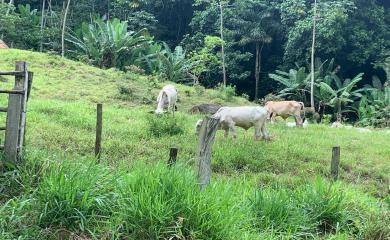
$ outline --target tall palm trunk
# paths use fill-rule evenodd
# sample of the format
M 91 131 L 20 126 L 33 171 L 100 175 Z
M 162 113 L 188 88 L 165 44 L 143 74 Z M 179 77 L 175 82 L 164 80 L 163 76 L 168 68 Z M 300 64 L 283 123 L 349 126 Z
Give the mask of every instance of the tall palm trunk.
M 317 4 L 317 0 L 314 0 L 314 4 L 313 23 L 312 39 L 311 58 L 311 88 L 310 93 L 311 97 L 311 107 L 313 111 L 314 112 L 315 112 L 314 99 L 314 65 L 315 47 L 316 29 L 316 18 Z
M 264 44 L 264 41 L 261 46 L 260 48 L 260 42 L 256 42 L 256 48 L 255 71 L 255 100 L 258 100 L 258 94 L 259 84 L 261 68 L 261 55 Z
M 65 49 L 64 42 L 64 38 L 66 25 L 66 21 L 69 8 L 70 2 L 72 0 L 68 0 L 67 3 L 64 14 L 62 30 L 61 39 L 61 43 L 62 49 L 61 54 L 63 58 L 64 56 Z
M 46 0 L 42 0 L 42 8 L 41 19 L 40 32 L 41 36 L 39 37 L 41 37 L 40 42 L 40 50 L 42 53 L 43 49 L 43 32 L 44 22 L 45 10 L 45 6 Z
M 220 35 L 222 42 L 221 48 L 222 62 L 223 80 L 223 86 L 226 87 L 226 81 L 227 83 L 226 76 L 225 59 L 224 43 L 223 32 L 223 9 L 222 2 L 221 0 L 219 1 L 220 15 Z

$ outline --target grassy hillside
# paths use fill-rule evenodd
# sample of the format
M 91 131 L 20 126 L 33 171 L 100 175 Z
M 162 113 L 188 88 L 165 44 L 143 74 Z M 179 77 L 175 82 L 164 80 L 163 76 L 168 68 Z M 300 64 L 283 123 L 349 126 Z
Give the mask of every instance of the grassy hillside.
M 218 133 L 213 150 L 213 185 L 206 194 L 198 193 L 193 172 L 197 142 L 194 132 L 194 123 L 203 116 L 187 114 L 188 109 L 194 104 L 212 102 L 233 105 L 249 104 L 246 100 L 236 97 L 226 102 L 218 91 L 197 89 L 177 84 L 180 93 L 179 111 L 175 116 L 184 132 L 180 135 L 156 137 L 150 134 L 150 120 L 154 116 L 148 112 L 154 108 L 154 100 L 160 88 L 166 83 L 158 82 L 158 78 L 111 70 L 102 70 L 52 55 L 16 50 L 0 50 L 0 70 L 12 70 L 16 60 L 28 60 L 34 75 L 33 89 L 28 108 L 26 163 L 18 171 L 0 178 L 8 188 L 0 188 L 0 225 L 6 240 L 18 235 L 37 236 L 56 239 L 61 234 L 67 237 L 77 236 L 101 239 L 148 239 L 168 238 L 176 234 L 181 237 L 200 239 L 281 239 L 300 238 L 337 239 L 385 239 L 390 236 L 388 216 L 390 169 L 390 134 L 385 131 L 360 132 L 355 129 L 333 129 L 323 125 L 310 125 L 305 129 L 288 128 L 283 123 L 267 126 L 274 139 L 270 142 L 253 142 L 253 128 L 247 131 L 239 130 L 239 139 L 223 139 L 222 133 Z M 102 163 L 97 167 L 92 164 L 93 156 L 96 102 L 104 102 L 104 118 Z M 341 147 L 340 183 L 334 185 L 327 181 L 332 147 L 336 145 Z M 164 167 L 171 145 L 179 148 L 177 175 Z M 125 199 L 132 194 L 139 197 L 137 204 Z M 2 88 L 10 85 L 12 81 L 2 78 Z M 3 95 L 0 102 L 3 106 L 6 100 Z M 13 210 L 14 218 L 6 218 Z M 132 223 L 133 217 L 141 221 Z M 81 193 L 85 201 L 78 198 Z M 120 88 L 127 94 L 120 94 Z M 299 215 L 299 219 L 290 215 Z

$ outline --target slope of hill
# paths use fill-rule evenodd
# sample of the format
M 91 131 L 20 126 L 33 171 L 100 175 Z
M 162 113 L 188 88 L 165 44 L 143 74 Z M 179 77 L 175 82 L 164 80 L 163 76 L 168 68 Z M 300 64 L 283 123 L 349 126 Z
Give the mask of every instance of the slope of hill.
M 126 73 L 113 69 L 104 70 L 77 62 L 59 57 L 61 56 L 14 49 L 2 49 L 0 52 L 0 69 L 5 70 L 14 70 L 15 61 L 27 61 L 29 64 L 29 69 L 34 72 L 34 81 L 32 95 L 33 98 L 53 99 L 67 101 L 83 101 L 107 103 L 119 106 L 135 106 L 144 103 L 154 103 L 160 88 L 168 83 L 160 82 L 156 76 L 148 76 L 131 73 Z M 218 98 L 217 93 L 213 90 L 204 90 L 200 87 L 198 92 L 193 88 L 178 84 L 177 85 L 180 95 L 180 100 L 179 107 L 183 106 L 183 110 L 187 110 L 193 105 L 203 102 L 213 102 L 220 103 L 224 100 Z M 248 103 L 244 99 L 234 97 L 231 103 Z M 121 88 L 124 93 L 121 96 Z
M 250 104 L 244 99 L 236 97 L 226 103 L 215 90 L 203 90 L 177 84 L 180 94 L 179 111 L 175 116 L 184 133 L 178 135 L 156 137 L 150 134 L 150 120 L 154 116 L 148 112 L 153 109 L 155 96 L 165 83 L 158 82 L 155 77 L 121 72 L 113 69 L 103 70 L 53 55 L 10 49 L 0 51 L 0 70 L 13 70 L 15 60 L 27 60 L 34 75 L 32 95 L 28 107 L 26 164 L 13 174 L 0 175 L 0 179 L 7 188 L 0 188 L 0 233 L 8 239 L 26 234 L 27 238 L 50 235 L 56 240 L 62 233 L 69 237 L 112 239 L 155 239 L 175 236 L 179 239 L 213 238 L 218 239 L 271 239 L 311 237 L 315 239 L 352 239 L 358 236 L 367 239 L 385 239 L 390 236 L 388 217 L 390 158 L 389 132 L 384 131 L 360 132 L 354 129 L 332 129 L 324 125 L 310 125 L 306 129 L 288 128 L 283 123 L 267 126 L 274 140 L 270 142 L 253 142 L 253 129 L 247 131 L 239 130 L 238 140 L 226 139 L 219 132 L 213 148 L 213 185 L 205 195 L 194 190 L 196 182 L 191 169 L 194 165 L 197 139 L 194 133 L 194 124 L 201 116 L 188 114 L 187 110 L 196 103 L 209 102 L 223 103 L 227 105 Z M 93 157 L 96 102 L 104 102 L 103 151 L 100 165 L 93 166 Z M 331 148 L 336 145 L 341 147 L 340 183 L 336 184 L 328 182 Z M 170 146 L 179 147 L 178 171 L 171 172 L 161 165 L 166 162 Z M 12 81 L 2 77 L 1 87 L 9 87 Z M 132 194 L 140 198 L 135 202 L 128 201 L 127 197 Z M 5 105 L 5 96 L 0 97 L 1 106 Z M 302 219 L 295 218 L 290 212 L 298 214 Z M 260 191 L 259 195 L 254 196 L 254 191 Z M 133 218 L 141 220 L 132 223 Z M 8 218 L 11 213 L 16 216 Z

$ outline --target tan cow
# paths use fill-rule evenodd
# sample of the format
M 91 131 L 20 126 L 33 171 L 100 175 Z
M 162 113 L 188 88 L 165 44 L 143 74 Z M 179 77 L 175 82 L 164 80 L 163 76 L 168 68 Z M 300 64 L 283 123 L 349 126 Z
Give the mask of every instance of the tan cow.
M 301 112 L 302 114 L 304 108 L 304 104 L 303 102 L 291 101 L 270 101 L 265 104 L 265 106 L 268 111 L 268 115 L 267 119 L 272 121 L 270 122 L 275 122 L 275 120 L 276 116 L 280 116 L 284 119 L 286 119 L 290 116 L 294 116 L 295 120 L 297 126 L 302 126 L 303 122 L 302 118 L 301 117 Z

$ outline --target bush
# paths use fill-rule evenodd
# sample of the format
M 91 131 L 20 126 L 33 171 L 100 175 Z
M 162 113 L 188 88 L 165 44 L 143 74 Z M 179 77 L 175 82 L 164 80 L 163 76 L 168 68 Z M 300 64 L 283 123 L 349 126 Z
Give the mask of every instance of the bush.
M 134 90 L 130 87 L 122 85 L 118 87 L 119 93 L 122 95 L 127 97 L 131 99 L 134 95 Z
M 232 101 L 234 96 L 236 96 L 236 90 L 235 86 L 230 86 L 232 85 L 226 86 L 226 87 L 221 84 L 215 88 L 215 91 L 213 95 L 214 98 L 218 98 L 222 99 L 226 101 Z
M 167 136 L 171 136 L 180 134 L 184 133 L 184 123 L 183 119 L 176 116 L 172 116 L 171 114 L 163 114 L 161 115 L 156 115 L 148 116 L 147 121 L 147 125 L 148 125 L 147 129 L 148 133 L 152 136 L 158 137 Z
M 195 92 L 196 92 L 198 96 L 202 96 L 203 95 L 205 91 L 205 87 L 204 87 L 200 85 L 196 85 L 194 86 Z

